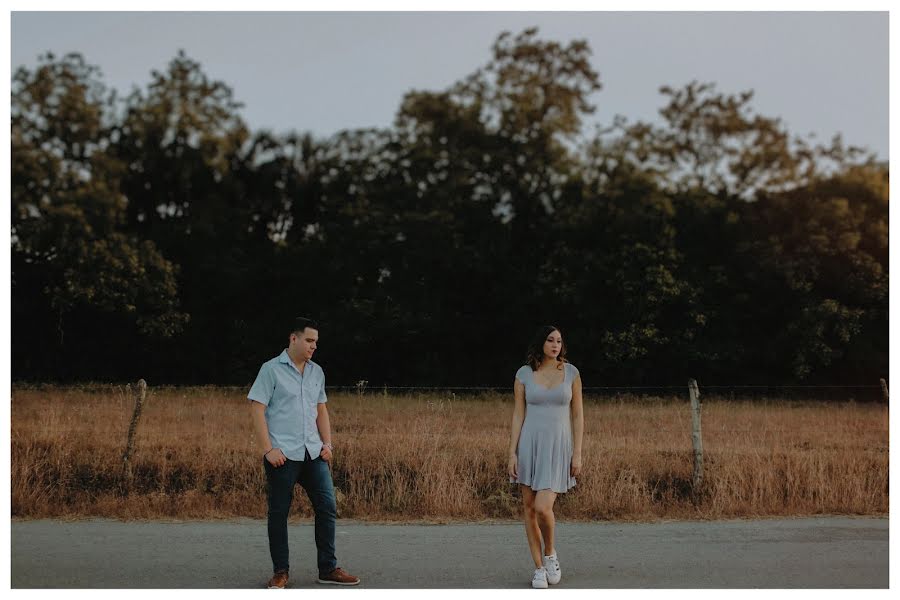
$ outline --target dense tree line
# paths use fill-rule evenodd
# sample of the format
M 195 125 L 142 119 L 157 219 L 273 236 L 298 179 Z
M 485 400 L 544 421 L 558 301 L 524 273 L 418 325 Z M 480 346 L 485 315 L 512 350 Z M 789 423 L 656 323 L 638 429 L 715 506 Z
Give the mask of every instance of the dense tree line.
M 36 69 L 19 68 L 12 81 L 12 372 L 15 380 L 149 380 L 156 383 L 248 383 L 261 363 L 285 346 L 286 324 L 295 315 L 316 316 L 322 325 L 318 357 L 333 384 L 368 380 L 371 385 L 507 385 L 522 362 L 525 342 L 537 325 L 553 322 L 563 330 L 571 358 L 591 385 L 683 382 L 689 375 L 708 382 L 875 382 L 888 371 L 888 168 L 837 138 L 824 145 L 791 135 L 779 120 L 754 113 L 751 92 L 730 95 L 694 81 L 681 89 L 662 88 L 661 123 L 617 121 L 589 133 L 583 122 L 601 85 L 585 42 L 554 43 L 530 30 L 498 37 L 488 64 L 444 91 L 412 91 L 403 98 L 391 128 L 343 131 L 329 138 L 248 130 L 230 87 L 207 77 L 199 65 L 181 52 L 143 88 L 120 98 L 80 55 L 44 56 Z

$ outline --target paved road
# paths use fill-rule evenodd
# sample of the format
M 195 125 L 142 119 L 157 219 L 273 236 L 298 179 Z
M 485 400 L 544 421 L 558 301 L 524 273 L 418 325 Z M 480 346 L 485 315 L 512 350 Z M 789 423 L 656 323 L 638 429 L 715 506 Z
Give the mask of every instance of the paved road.
M 675 522 L 640 524 L 608 523 L 560 523 L 557 546 L 564 574 L 560 587 L 571 588 L 829 588 L 888 587 L 888 518 L 821 518 L 749 521 Z M 19 521 L 11 524 L 11 586 L 15 588 L 261 588 L 270 572 L 265 522 L 252 520 L 216 522 Z M 377 525 L 340 521 L 336 532 L 339 564 L 361 577 L 366 588 L 528 588 L 531 572 L 523 526 L 515 523 L 440 525 Z M 291 524 L 292 588 L 315 587 L 315 550 L 311 523 Z

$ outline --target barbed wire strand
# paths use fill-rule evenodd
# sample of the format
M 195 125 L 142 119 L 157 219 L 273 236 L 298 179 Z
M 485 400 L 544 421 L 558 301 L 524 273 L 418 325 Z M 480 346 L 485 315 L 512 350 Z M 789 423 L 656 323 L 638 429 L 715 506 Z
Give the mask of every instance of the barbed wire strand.
M 326 385 L 326 389 L 348 389 L 355 390 L 361 388 L 368 390 L 497 390 L 507 391 L 511 390 L 512 386 L 414 386 L 350 385 Z M 880 389 L 880 385 L 863 384 L 857 385 L 767 385 L 763 384 L 737 385 L 728 385 L 724 384 L 710 385 L 699 384 L 700 389 L 849 389 Z M 581 389 L 586 391 L 599 390 L 663 389 L 687 389 L 687 384 L 675 385 L 621 386 L 586 386 Z

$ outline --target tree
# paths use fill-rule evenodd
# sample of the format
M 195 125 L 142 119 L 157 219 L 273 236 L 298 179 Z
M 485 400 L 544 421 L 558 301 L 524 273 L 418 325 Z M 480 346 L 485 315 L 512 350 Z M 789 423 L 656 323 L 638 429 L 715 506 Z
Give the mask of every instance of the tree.
M 779 284 L 777 307 L 773 307 L 769 321 L 758 324 L 770 333 L 772 345 L 792 376 L 800 379 L 823 374 L 855 347 L 850 374 L 865 363 L 885 369 L 888 286 L 888 217 L 887 170 L 876 164 L 849 168 L 844 172 L 790 191 L 763 197 L 748 207 L 746 218 L 752 232 L 740 243 L 746 262 L 756 264 L 757 277 L 773 279 Z M 860 347 L 861 337 L 870 340 Z
M 246 353 L 244 322 L 263 299 L 252 299 L 253 286 L 247 285 L 262 275 L 256 266 L 271 260 L 271 241 L 261 238 L 260 227 L 266 232 L 272 209 L 271 193 L 275 182 L 259 177 L 255 163 L 265 139 L 253 140 L 238 111 L 241 107 L 229 86 L 206 75 L 200 65 L 180 50 L 163 71 L 152 71 L 150 83 L 143 89 L 135 88 L 124 102 L 124 113 L 115 131 L 115 141 L 111 151 L 125 167 L 119 188 L 127 201 L 127 228 L 154 241 L 179 267 L 179 285 L 183 304 L 192 317 L 192 324 L 177 342 L 156 347 L 153 352 L 169 357 L 168 371 L 175 376 L 217 380 L 243 365 L 242 349 Z M 215 298 L 217 310 L 210 310 L 210 298 Z M 209 339 L 221 341 L 210 345 Z
M 284 339 L 284 321 L 299 314 L 318 317 L 324 332 L 318 358 L 327 364 L 332 384 L 368 379 L 371 385 L 506 385 L 534 326 L 550 322 L 564 329 L 573 359 L 591 385 L 675 383 L 688 375 L 715 382 L 861 381 L 884 375 L 887 363 L 887 169 L 837 139 L 825 147 L 792 136 L 779 120 L 754 113 L 749 92 L 730 96 L 695 82 L 678 91 L 665 87 L 661 125 L 618 121 L 587 139 L 581 130 L 600 82 L 585 42 L 549 42 L 530 29 L 497 37 L 485 66 L 441 91 L 414 90 L 403 97 L 392 128 L 342 131 L 328 138 L 248 130 L 233 91 L 182 52 L 122 101 L 106 90 L 97 71 L 77 55 L 46 59 L 36 71 L 18 70 L 13 90 L 13 365 L 17 378 L 152 378 L 158 381 L 246 383 Z
M 752 90 L 733 95 L 716 92 L 714 84 L 693 81 L 679 90 L 665 85 L 659 91 L 669 101 L 659 112 L 663 119 L 662 127 L 640 122 L 630 124 L 620 116 L 606 134 L 618 135 L 614 145 L 617 155 L 658 176 L 661 182 L 674 190 L 703 189 L 715 194 L 726 194 L 748 199 L 757 193 L 787 190 L 860 162 L 865 152 L 855 147 L 845 147 L 838 135 L 828 145 L 812 144 L 810 140 L 790 135 L 780 119 L 760 116 L 751 109 Z
M 12 95 L 12 206 L 13 296 L 19 318 L 16 332 L 23 331 L 22 320 L 47 320 L 40 307 L 52 312 L 59 345 L 66 343 L 67 323 L 77 324 L 80 316 L 103 314 L 132 323 L 142 336 L 172 336 L 181 330 L 188 317 L 178 309 L 178 291 L 175 282 L 176 266 L 164 258 L 152 242 L 128 233 L 123 227 L 126 202 L 117 189 L 124 165 L 109 155 L 115 97 L 98 81 L 99 69 L 86 63 L 79 54 L 70 54 L 60 59 L 46 54 L 35 71 L 21 68 L 14 75 Z M 24 337 L 16 336 L 16 346 L 47 341 L 26 342 Z

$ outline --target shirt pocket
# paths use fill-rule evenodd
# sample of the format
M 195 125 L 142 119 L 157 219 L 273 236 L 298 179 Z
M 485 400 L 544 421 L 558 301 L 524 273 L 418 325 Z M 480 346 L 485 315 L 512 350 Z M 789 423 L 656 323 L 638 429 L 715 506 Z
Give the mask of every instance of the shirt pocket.
M 303 390 L 305 403 L 308 405 L 314 406 L 317 404 L 319 396 L 321 392 L 322 382 L 313 382 L 306 385 Z

